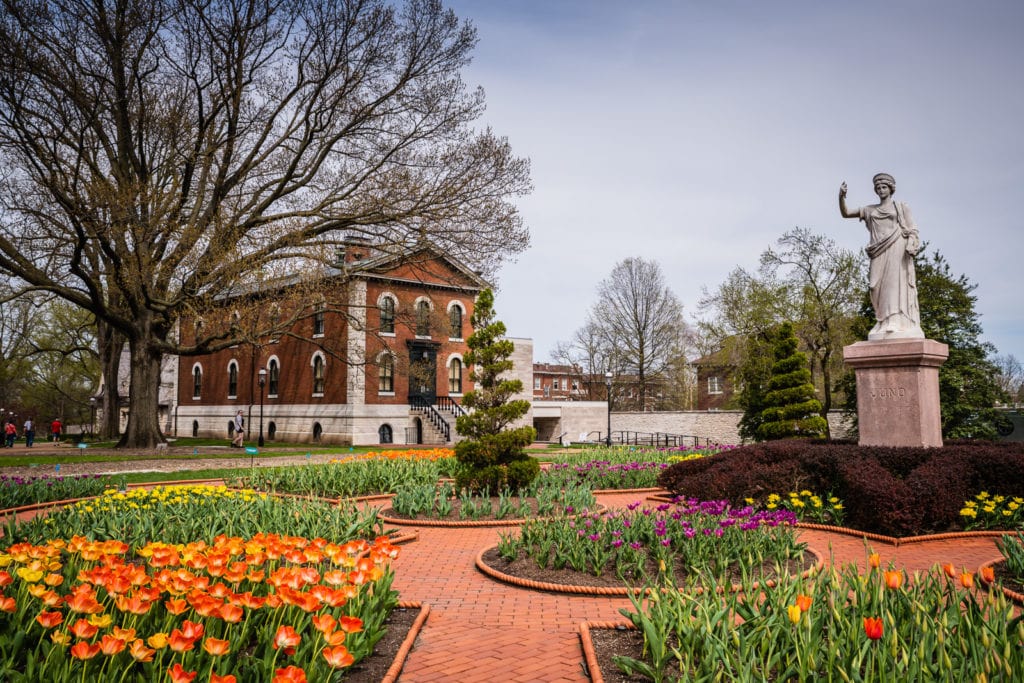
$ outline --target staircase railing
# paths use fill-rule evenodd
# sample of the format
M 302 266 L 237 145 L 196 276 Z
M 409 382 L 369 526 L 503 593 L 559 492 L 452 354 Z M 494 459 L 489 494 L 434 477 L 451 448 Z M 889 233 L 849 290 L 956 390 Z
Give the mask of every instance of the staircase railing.
M 446 443 L 451 440 L 450 432 L 451 428 L 449 424 L 442 414 L 429 402 L 421 397 L 410 397 L 410 405 L 412 409 L 424 414 L 437 429 L 441 432 Z
M 452 398 L 449 396 L 436 396 L 437 405 L 441 408 L 450 412 L 456 417 L 468 415 L 466 410 Z

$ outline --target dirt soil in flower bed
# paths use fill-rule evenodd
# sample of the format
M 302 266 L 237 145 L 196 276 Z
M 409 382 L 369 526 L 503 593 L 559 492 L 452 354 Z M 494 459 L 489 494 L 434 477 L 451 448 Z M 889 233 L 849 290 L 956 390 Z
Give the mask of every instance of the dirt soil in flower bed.
M 643 661 L 643 637 L 639 630 L 590 629 L 590 635 L 601 676 L 606 683 L 637 683 L 650 682 L 648 678 L 638 675 L 628 675 L 621 671 L 614 662 L 613 656 L 624 656 Z M 682 671 L 673 666 L 669 666 L 667 673 L 668 680 L 684 680 Z M 594 672 L 589 672 L 592 677 Z
M 610 587 L 621 588 L 627 586 L 616 576 L 614 566 L 610 564 L 599 576 L 570 569 L 540 568 L 535 561 L 523 555 L 510 562 L 503 560 L 495 547 L 483 554 L 481 559 L 487 566 L 500 572 L 518 578 L 544 583 L 573 586 L 599 587 L 604 588 Z M 783 571 L 791 575 L 799 574 L 815 565 L 817 560 L 812 554 L 808 553 L 800 560 L 788 560 L 783 566 Z M 766 563 L 754 571 L 755 575 L 770 579 L 776 576 L 775 563 Z M 674 568 L 677 577 L 689 573 L 688 567 L 680 561 Z M 732 568 L 729 573 L 730 582 L 739 584 L 741 577 L 738 568 Z M 647 567 L 648 574 L 653 575 L 658 574 L 658 569 L 652 561 Z M 634 585 L 641 585 L 644 580 L 640 577 L 628 577 Z
M 1001 583 L 1002 587 L 1010 590 L 1019 594 L 1024 594 L 1024 582 L 1019 578 L 1008 571 L 1005 562 L 1000 562 L 993 565 L 994 572 L 996 581 Z
M 343 680 L 348 683 L 380 683 L 393 663 L 400 648 L 420 613 L 420 609 L 396 608 L 385 622 L 387 629 L 384 635 L 375 646 L 374 653 L 349 669 Z

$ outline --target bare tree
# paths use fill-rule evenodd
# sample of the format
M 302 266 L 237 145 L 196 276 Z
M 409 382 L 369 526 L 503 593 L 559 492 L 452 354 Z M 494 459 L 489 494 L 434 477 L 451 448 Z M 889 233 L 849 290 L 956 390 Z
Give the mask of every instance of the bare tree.
M 381 248 L 404 250 L 425 238 L 486 272 L 528 245 L 528 234 L 511 199 L 530 191 L 528 161 L 514 157 L 506 140 L 472 126 L 485 107 L 482 90 L 468 90 L 460 76 L 476 40 L 475 30 L 433 0 L 340 0 L 336 1 L 216 0 L 0 0 L 0 167 L 0 268 L 30 287 L 50 292 L 98 317 L 109 355 L 125 340 L 131 352 L 130 419 L 121 445 L 152 448 L 161 438 L 157 417 L 160 362 L 165 354 L 202 354 L 232 345 L 244 336 L 239 326 L 214 327 L 182 344 L 174 329 L 181 316 L 199 316 L 227 296 L 259 287 L 259 275 L 281 270 L 319 274 L 345 236 L 362 235 Z
M 613 372 L 619 376 L 635 377 L 637 406 L 642 410 L 649 408 L 648 398 L 654 398 L 653 386 L 665 384 L 670 366 L 685 352 L 686 329 L 680 301 L 667 285 L 658 262 L 630 257 L 617 264 L 609 276 L 597 286 L 598 299 L 588 317 L 588 326 L 592 326 L 606 351 Z
M 1020 401 L 1024 392 L 1024 367 L 1013 354 L 994 356 L 993 362 L 997 370 L 996 381 L 1000 389 L 1015 402 Z

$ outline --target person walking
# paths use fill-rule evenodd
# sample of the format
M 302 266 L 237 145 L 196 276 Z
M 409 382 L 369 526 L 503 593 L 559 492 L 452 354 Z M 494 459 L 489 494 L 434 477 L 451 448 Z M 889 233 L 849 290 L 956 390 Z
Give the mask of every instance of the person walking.
M 24 434 L 26 441 L 26 447 L 33 448 L 35 434 L 33 421 L 31 417 L 26 419 L 24 426 Z
M 6 447 L 12 448 L 17 437 L 17 431 L 13 419 L 7 421 L 4 429 L 5 431 Z
M 231 445 L 233 447 L 242 448 L 244 440 L 244 419 L 242 410 L 238 410 L 234 418 L 234 436 Z
M 51 428 L 50 429 L 52 440 L 56 443 L 60 442 L 62 427 L 62 425 L 59 418 L 55 418 L 51 424 Z

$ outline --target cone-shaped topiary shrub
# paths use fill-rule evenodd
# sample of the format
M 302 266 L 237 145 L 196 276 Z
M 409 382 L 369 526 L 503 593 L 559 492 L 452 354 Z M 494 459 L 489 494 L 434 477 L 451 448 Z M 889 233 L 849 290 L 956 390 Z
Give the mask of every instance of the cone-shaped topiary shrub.
M 463 397 L 463 405 L 471 412 L 456 419 L 456 431 L 466 438 L 455 445 L 456 458 L 464 467 L 456 476 L 457 487 L 478 491 L 487 487 L 493 494 L 506 487 L 514 489 L 529 485 L 539 473 L 539 463 L 525 452 L 525 448 L 536 438 L 536 432 L 530 425 L 509 429 L 510 425 L 528 413 L 531 404 L 525 400 L 509 400 L 523 389 L 522 381 L 502 378 L 514 366 L 510 358 L 514 350 L 514 342 L 504 337 L 506 329 L 503 323 L 494 319 L 493 293 L 488 288 L 479 294 L 471 320 L 474 331 L 466 342 L 470 350 L 463 359 L 472 369 L 470 376 L 476 387 Z
M 773 440 L 798 437 L 818 438 L 827 432 L 827 421 L 820 415 L 821 403 L 814 396 L 814 389 L 805 353 L 797 351 L 798 341 L 789 322 L 780 326 L 779 335 L 774 347 L 775 362 L 772 369 L 772 374 L 764 400 L 765 409 L 761 412 L 762 420 L 757 429 L 757 435 L 760 440 Z

